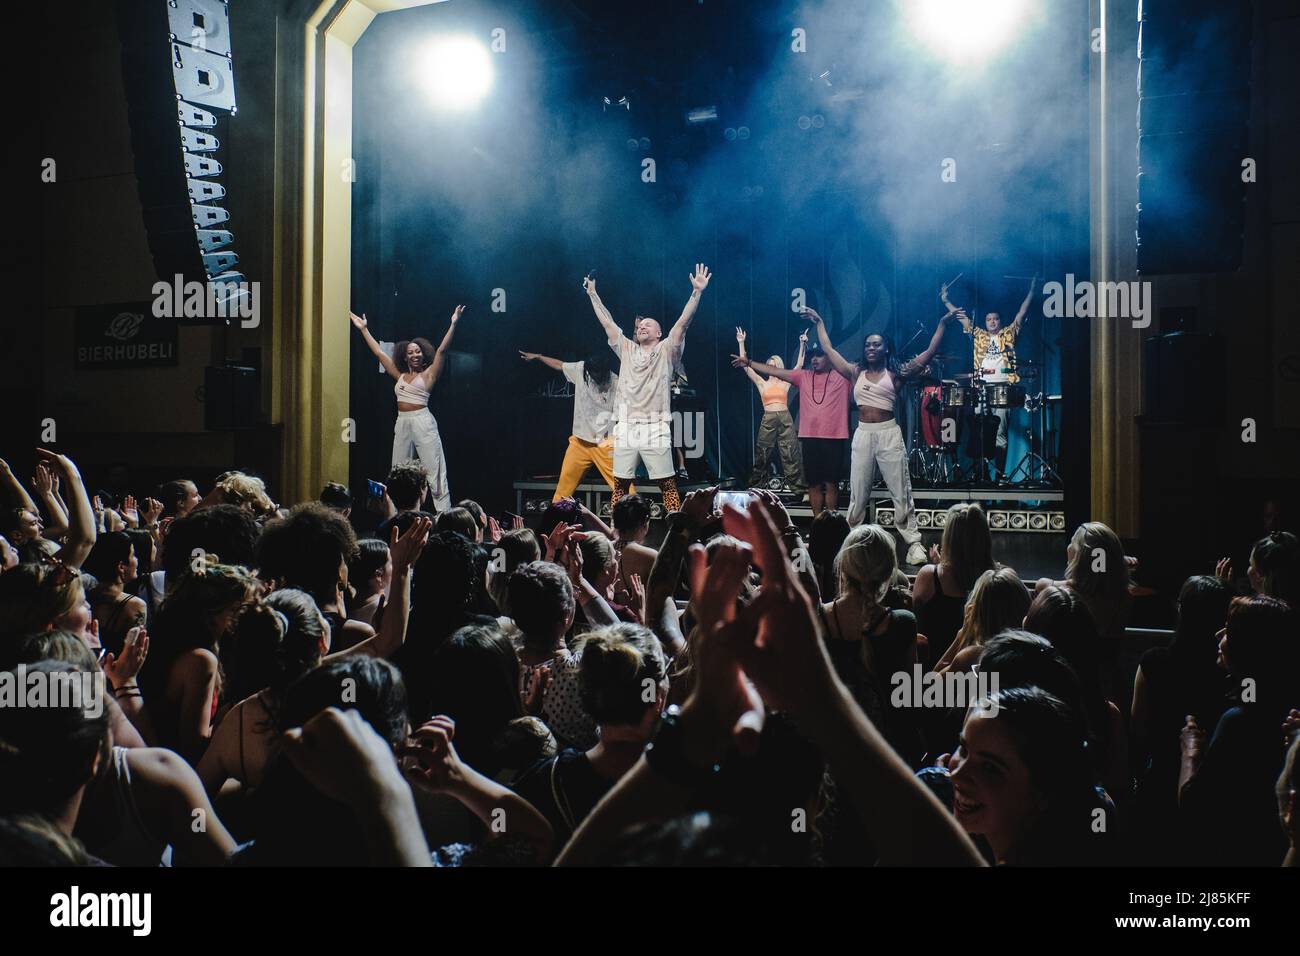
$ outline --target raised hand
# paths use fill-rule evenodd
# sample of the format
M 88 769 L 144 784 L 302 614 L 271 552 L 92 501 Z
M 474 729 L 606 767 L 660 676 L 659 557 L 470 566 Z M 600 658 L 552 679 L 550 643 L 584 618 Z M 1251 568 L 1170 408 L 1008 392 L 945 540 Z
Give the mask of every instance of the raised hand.
M 495 517 L 489 515 L 487 523 L 487 529 L 488 539 L 493 543 L 499 543 L 503 533 L 500 526 Z
M 149 639 L 146 629 L 142 626 L 132 627 L 127 633 L 121 655 L 115 655 L 110 651 L 106 656 L 101 667 L 116 691 L 135 680 L 143 665 L 149 649 Z
M 1283 749 L 1288 750 L 1297 736 L 1300 735 L 1300 710 L 1295 709 L 1291 709 L 1284 720 L 1282 728 L 1283 732 Z
M 693 288 L 696 292 L 702 292 L 707 286 L 711 278 L 711 273 L 703 263 L 696 263 L 695 272 L 690 277 L 690 281 Z
M 580 526 L 574 526 L 567 535 L 566 540 L 557 557 L 558 562 L 566 568 L 571 583 L 575 589 L 579 588 L 582 580 L 583 554 L 578 542 L 586 538 L 586 533 L 579 530 Z
M 124 496 L 121 512 L 124 519 L 129 527 L 134 528 L 138 527 L 140 518 L 137 502 L 133 495 L 128 495 Z
M 352 323 L 357 329 L 362 330 L 366 329 L 368 325 L 368 321 L 365 314 L 359 316 L 350 311 L 349 316 Z
M 455 308 L 453 312 L 450 320 L 453 325 L 458 322 L 466 307 L 458 304 Z
M 582 283 L 584 290 L 590 295 L 596 294 L 596 279 L 591 276 L 585 276 Z
M 541 714 L 544 704 L 546 691 L 551 683 L 553 675 L 550 665 L 542 665 L 535 669 L 533 678 L 523 703 L 526 712 L 531 715 Z
M 758 597 L 738 614 L 733 628 L 728 628 L 728 638 L 746 674 L 750 677 L 770 708 L 789 712 L 797 718 L 832 700 L 830 691 L 837 679 L 818 631 L 818 622 L 811 598 L 803 589 L 782 546 L 771 508 L 762 498 L 757 500 L 744 512 L 728 506 L 723 512 L 723 530 L 753 547 L 753 562 L 762 573 L 763 585 Z
M 47 449 L 38 447 L 35 451 L 38 459 L 57 475 L 60 472 L 69 473 L 76 473 L 76 467 L 70 458 L 64 455 L 56 453 Z
M 736 339 L 738 343 L 742 344 L 746 342 L 747 338 L 747 333 L 742 327 L 736 327 Z
M 630 609 L 634 611 L 639 619 L 644 623 L 645 617 L 644 611 L 645 605 L 645 588 L 639 574 L 633 572 L 628 579 L 627 603 Z
M 814 325 L 821 325 L 823 320 L 821 316 L 817 314 L 817 310 L 808 308 L 806 306 L 799 310 L 799 317 L 806 322 L 810 322 Z
M 800 343 L 806 345 L 809 340 L 809 335 L 808 330 L 804 329 L 799 337 Z
M 533 361 L 538 359 L 541 357 L 539 353 L 526 352 L 520 349 L 519 354 L 526 361 Z
M 680 512 L 694 529 L 698 529 L 719 515 L 715 507 L 715 502 L 718 486 L 692 491 L 683 499 Z
M 511 530 L 515 531 L 524 530 L 524 520 L 522 516 L 514 515 L 511 521 Z
M 752 366 L 753 362 L 751 358 L 747 356 L 740 356 L 735 354 L 731 354 L 731 363 L 734 368 L 748 368 Z
M 304 778 L 323 794 L 354 809 L 374 807 L 391 788 L 393 777 L 399 785 L 403 782 L 388 743 L 374 731 L 357 710 L 342 711 L 330 706 L 315 716 L 300 728 L 289 729 L 280 739 L 283 754 Z
M 147 496 L 141 517 L 146 526 L 151 526 L 157 523 L 164 506 L 159 500 Z
M 1189 714 L 1186 718 L 1186 722 L 1180 734 L 1180 743 L 1184 753 L 1194 756 L 1199 756 L 1205 737 L 1205 733 L 1196 720 L 1195 716 Z
M 1230 558 L 1224 557 L 1219 560 L 1216 564 L 1214 575 L 1221 581 L 1226 584 L 1231 584 L 1233 575 L 1232 568 L 1232 562 Z
M 692 596 L 691 605 L 698 625 L 691 655 L 696 677 L 691 695 L 682 709 L 704 718 L 719 744 L 729 738 L 745 753 L 756 748 L 765 718 L 763 701 L 739 665 L 735 652 L 738 639 L 729 630 L 736 618 L 738 596 L 749 573 L 751 550 L 745 545 L 723 544 L 716 546 L 711 564 L 704 548 L 696 543 L 689 551 L 688 568 Z
M 54 486 L 53 479 L 53 472 L 43 463 L 39 463 L 32 478 L 33 487 L 38 495 L 52 494 Z
M 427 541 L 428 533 L 432 526 L 432 521 L 428 517 L 420 516 L 399 536 L 397 527 L 391 528 L 390 551 L 392 563 L 395 571 L 410 569 L 418 559 Z
M 401 750 L 401 756 L 411 758 L 405 772 L 408 782 L 432 793 L 444 793 L 451 789 L 463 779 L 465 768 L 452 742 L 455 734 L 455 722 L 450 716 L 439 715 L 433 717 L 413 732 L 408 742 Z

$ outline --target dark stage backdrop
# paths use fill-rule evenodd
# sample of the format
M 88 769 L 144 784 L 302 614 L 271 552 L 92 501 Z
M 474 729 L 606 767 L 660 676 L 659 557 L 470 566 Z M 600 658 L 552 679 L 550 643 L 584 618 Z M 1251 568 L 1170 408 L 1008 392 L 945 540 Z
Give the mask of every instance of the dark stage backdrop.
M 459 24 L 450 4 L 379 17 L 356 48 L 354 95 L 353 309 L 368 314 L 374 336 L 387 342 L 422 335 L 437 345 L 455 303 L 469 306 L 431 406 L 442 432 L 453 498 L 476 497 L 498 513 L 510 506 L 512 481 L 558 471 L 571 425 L 572 398 L 544 396 L 564 384 L 559 374 L 518 357 L 520 348 L 572 361 L 608 346 L 581 286 L 582 275 L 595 268 L 600 295 L 626 333 L 637 312 L 671 326 L 689 295 L 692 264 L 702 261 L 715 273 L 687 339 L 683 368 L 703 401 L 706 472 L 726 478 L 746 476 L 762 406 L 749 379 L 729 366 L 737 325 L 749 330 L 749 352 L 760 359 L 776 352 L 792 362 L 804 324 L 791 308 L 794 289 L 826 317 L 844 353 L 857 355 L 866 331 L 887 332 L 906 357 L 925 347 L 941 313 L 939 283 L 965 272 L 952 297 L 975 317 L 997 310 L 1009 321 L 1029 284 L 1016 276 L 1087 276 L 1086 58 L 1060 79 L 1072 107 L 1051 118 L 1060 141 L 1059 162 L 1028 170 L 1018 149 L 994 144 L 969 150 L 958 183 L 943 183 L 937 165 L 881 167 L 857 184 L 776 134 L 747 154 L 728 153 L 718 130 L 683 130 L 680 112 L 668 120 L 608 115 L 571 56 L 555 62 L 538 54 L 523 79 L 502 73 L 490 107 L 464 117 L 439 117 L 412 86 L 403 45 L 416 33 Z M 1085 323 L 1043 319 L 1039 295 L 1019 347 L 1020 359 L 1045 360 L 1044 391 L 1068 396 L 1060 433 L 1069 498 L 1087 509 L 1087 329 Z M 350 402 L 359 427 L 350 480 L 355 489 L 388 471 L 395 410 L 392 383 L 354 335 Z M 655 184 L 640 179 L 642 152 L 628 150 L 627 138 L 649 132 L 659 164 Z M 970 341 L 954 322 L 943 345 L 951 370 L 970 366 Z M 899 199 L 916 213 L 900 226 Z

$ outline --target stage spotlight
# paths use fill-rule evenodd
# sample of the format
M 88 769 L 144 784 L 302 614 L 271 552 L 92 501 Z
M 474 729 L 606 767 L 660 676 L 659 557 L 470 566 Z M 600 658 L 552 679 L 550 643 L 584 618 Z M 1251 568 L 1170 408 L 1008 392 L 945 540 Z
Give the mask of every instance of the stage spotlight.
M 470 37 L 444 37 L 433 42 L 425 53 L 421 65 L 423 79 L 431 97 L 437 105 L 446 109 L 461 110 L 475 107 L 491 87 L 493 76 L 489 53 L 483 45 Z
M 956 67 L 993 56 L 1003 49 L 1023 28 L 1026 20 L 1036 17 L 1037 12 L 1027 0 L 907 0 L 903 7 L 912 32 L 939 56 L 953 59 Z

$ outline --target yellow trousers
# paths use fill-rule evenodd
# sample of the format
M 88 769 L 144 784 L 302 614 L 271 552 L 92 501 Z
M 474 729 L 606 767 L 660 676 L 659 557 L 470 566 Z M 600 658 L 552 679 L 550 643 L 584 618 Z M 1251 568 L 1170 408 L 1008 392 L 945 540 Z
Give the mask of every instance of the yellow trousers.
M 585 441 L 571 434 L 563 462 L 560 476 L 553 500 L 571 497 L 590 466 L 595 466 L 605 483 L 613 489 L 615 485 L 615 479 L 613 473 L 613 441 L 612 436 L 599 444 Z

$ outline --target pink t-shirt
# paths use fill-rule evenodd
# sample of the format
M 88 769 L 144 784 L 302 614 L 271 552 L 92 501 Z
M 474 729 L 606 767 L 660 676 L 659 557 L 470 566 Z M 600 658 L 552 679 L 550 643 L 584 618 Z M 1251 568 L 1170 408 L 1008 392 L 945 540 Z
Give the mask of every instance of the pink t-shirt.
M 848 413 L 851 385 L 847 379 L 836 371 L 817 373 L 805 369 L 791 371 L 794 383 L 800 389 L 799 418 L 799 438 L 845 439 L 849 438 Z

